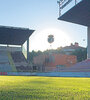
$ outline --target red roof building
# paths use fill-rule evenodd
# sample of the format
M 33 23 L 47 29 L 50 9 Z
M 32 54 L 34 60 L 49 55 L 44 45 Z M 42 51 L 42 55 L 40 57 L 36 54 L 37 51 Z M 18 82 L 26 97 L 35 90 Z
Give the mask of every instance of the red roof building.
M 70 43 L 72 44 L 70 46 L 66 46 L 61 49 L 63 52 L 64 50 L 64 53 L 68 55 L 75 51 L 76 50 L 81 50 L 79 49 L 84 50 L 85 50 L 85 48 L 80 46 L 79 47 L 79 43 L 75 42 L 75 44 Z

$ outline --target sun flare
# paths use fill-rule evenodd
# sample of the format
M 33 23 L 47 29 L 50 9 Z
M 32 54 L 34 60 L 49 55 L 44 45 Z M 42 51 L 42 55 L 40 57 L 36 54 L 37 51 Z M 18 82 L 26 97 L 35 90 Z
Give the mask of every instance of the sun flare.
M 34 36 L 34 39 L 32 39 L 32 43 L 31 47 L 35 50 L 38 51 L 36 50 L 41 50 L 42 51 L 48 49 L 50 49 L 52 47 L 52 49 L 56 49 L 58 47 L 63 46 L 70 45 L 71 41 L 70 37 L 67 35 L 69 34 L 67 34 L 63 31 L 59 29 L 51 28 L 47 29 L 46 29 L 39 32 Z M 54 35 L 54 41 L 51 45 L 52 45 L 50 48 L 50 44 L 48 43 L 47 38 L 48 40 L 48 35 Z

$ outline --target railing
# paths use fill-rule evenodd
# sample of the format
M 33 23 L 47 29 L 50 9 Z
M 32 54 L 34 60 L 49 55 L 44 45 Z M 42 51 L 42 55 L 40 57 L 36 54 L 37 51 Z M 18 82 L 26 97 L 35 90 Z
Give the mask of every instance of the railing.
M 83 0 L 60 0 L 56 2 L 59 4 L 59 17 L 70 9 L 76 5 Z

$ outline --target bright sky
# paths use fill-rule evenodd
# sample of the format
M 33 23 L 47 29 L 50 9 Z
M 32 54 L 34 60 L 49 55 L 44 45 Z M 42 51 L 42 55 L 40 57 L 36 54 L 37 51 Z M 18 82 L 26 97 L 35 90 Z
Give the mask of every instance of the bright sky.
M 23 27 L 24 27 L 36 30 L 30 38 L 30 51 L 33 50 L 43 50 L 48 49 L 50 48 L 50 44 L 47 42 L 47 38 L 49 34 L 50 34 L 54 35 L 55 39 L 55 41 L 52 45 L 52 48 L 56 48 L 62 46 L 70 45 L 71 41 L 72 43 L 77 42 L 82 46 L 86 47 L 87 45 L 87 27 L 86 27 L 79 25 L 69 23 L 57 20 L 58 16 L 59 16 L 58 11 L 59 13 L 58 7 L 57 0 L 0 0 L 0 25 L 10 26 Z M 85 39 L 85 41 L 82 40 Z

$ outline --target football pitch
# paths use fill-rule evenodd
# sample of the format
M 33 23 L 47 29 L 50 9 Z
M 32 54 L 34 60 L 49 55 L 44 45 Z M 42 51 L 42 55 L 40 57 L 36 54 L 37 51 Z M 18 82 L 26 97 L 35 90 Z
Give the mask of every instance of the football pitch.
M 68 78 L 62 77 L 44 77 L 28 76 L 0 76 L 0 100 L 90 100 L 90 78 L 72 78 L 66 77 Z

